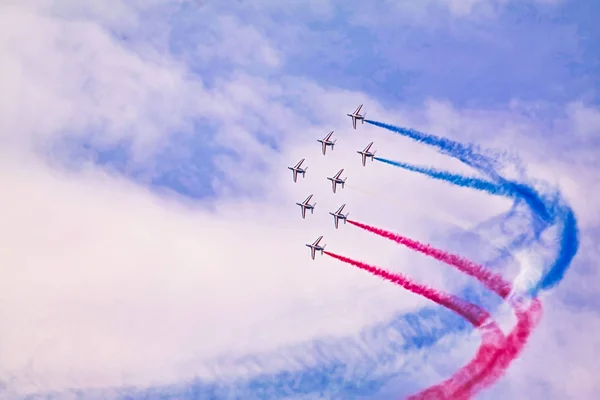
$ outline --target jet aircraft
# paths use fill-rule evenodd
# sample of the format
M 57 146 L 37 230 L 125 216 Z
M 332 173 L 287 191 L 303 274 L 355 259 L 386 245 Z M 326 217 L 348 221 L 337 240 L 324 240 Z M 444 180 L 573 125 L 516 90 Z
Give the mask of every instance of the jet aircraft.
M 323 246 L 318 245 L 320 244 L 318 243 L 322 240 L 323 236 L 320 236 L 314 243 L 305 245 L 311 249 L 311 257 L 314 261 L 315 257 L 316 251 L 320 251 L 322 255 L 326 245 L 325 243 Z
M 340 177 L 344 169 L 342 169 L 338 171 L 334 177 L 327 177 L 327 179 L 332 181 L 332 185 L 333 193 L 336 193 L 336 185 L 340 183 L 343 189 L 347 178 L 341 179 Z
M 329 146 L 333 149 L 337 139 L 334 139 L 332 142 L 330 139 L 334 132 L 335 131 L 331 131 L 325 138 L 316 140 L 322 144 L 322 152 L 324 156 L 326 153 L 327 146 Z
M 302 210 L 302 218 L 305 219 L 306 211 L 308 208 L 311 212 L 311 214 L 313 214 L 316 203 L 316 201 L 313 205 L 309 204 L 309 202 L 313 196 L 313 194 L 311 194 L 301 203 L 295 203 L 300 206 Z
M 289 167 L 287 168 L 293 171 L 293 181 L 296 182 L 297 180 L 298 173 L 302 174 L 303 178 L 305 177 L 305 173 L 307 169 L 307 167 L 303 168 L 300 168 L 300 167 L 305 160 L 303 157 L 294 167 Z
M 363 106 L 362 104 L 351 114 L 347 114 L 348 117 L 349 115 L 352 119 L 352 121 L 354 129 L 356 129 L 356 124 L 357 120 L 361 120 L 361 124 L 362 122 L 364 125 L 364 120 L 366 116 L 366 111 L 363 115 L 359 114 L 360 111 Z
M 371 147 L 373 144 L 373 142 L 372 142 L 362 151 L 357 151 L 358 154 L 361 154 L 362 158 L 362 165 L 365 166 L 367 157 L 371 157 L 371 161 L 373 161 L 375 154 L 377 150 L 376 150 L 372 152 L 369 151 Z
M 346 204 L 343 204 L 343 205 L 339 207 L 337 211 L 334 213 L 330 212 L 328 213 L 334 217 L 334 224 L 336 229 L 338 229 L 338 225 L 339 219 L 343 220 L 345 225 L 349 213 L 343 214 L 342 215 L 342 210 L 343 210 Z

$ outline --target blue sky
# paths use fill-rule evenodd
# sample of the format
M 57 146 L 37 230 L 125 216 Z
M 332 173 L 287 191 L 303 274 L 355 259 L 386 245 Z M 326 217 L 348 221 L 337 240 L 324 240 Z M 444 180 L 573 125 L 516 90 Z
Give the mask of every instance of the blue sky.
M 151 21 L 130 33 L 115 32 L 122 45 L 135 47 L 151 35 L 155 17 L 169 26 L 169 36 L 155 39 L 162 50 L 185 61 L 190 70 L 209 87 L 217 81 L 240 71 L 276 82 L 292 79 L 308 79 L 321 85 L 365 92 L 377 97 L 385 105 L 405 104 L 414 107 L 431 98 L 449 102 L 455 106 L 482 109 L 502 109 L 512 100 L 541 104 L 551 112 L 572 100 L 583 99 L 590 104 L 597 104 L 596 86 L 599 66 L 594 48 L 599 29 L 585 16 L 594 15 L 596 5 L 591 2 L 566 2 L 561 5 L 540 5 L 533 2 L 512 2 L 504 7 L 497 6 L 492 15 L 483 14 L 476 6 L 468 16 L 454 16 L 445 5 L 433 2 L 417 13 L 392 12 L 396 6 L 401 12 L 403 5 L 383 5 L 379 11 L 357 9 L 355 4 L 334 8 L 323 14 L 298 6 L 243 6 L 239 8 L 215 5 L 200 7 L 190 3 L 147 11 L 143 16 Z M 265 35 L 282 56 L 282 65 L 276 68 L 256 62 L 232 61 L 225 55 L 194 57 L 197 45 L 216 46 L 215 26 L 197 23 L 208 19 L 214 12 L 252 27 L 254 35 Z M 171 161 L 168 165 L 180 173 L 166 169 L 151 172 L 152 178 L 141 175 L 160 187 L 166 186 L 194 197 L 212 194 L 208 189 L 198 191 L 199 181 L 209 181 L 215 169 L 210 167 L 210 152 L 218 151 L 211 142 L 187 144 L 190 136 L 180 135 L 160 154 Z M 96 161 L 122 170 L 125 147 L 117 144 L 117 148 L 102 149 Z M 205 120 L 194 120 L 193 132 L 211 132 L 216 128 Z M 181 157 L 177 152 L 186 147 L 186 157 Z M 184 177 L 190 174 L 194 176 L 190 184 Z M 254 53 L 253 44 L 249 44 L 247 53 Z M 189 159 L 203 161 L 190 165 Z M 388 8 L 393 10 L 384 17 Z
M 5 5 L 5 39 L 0 48 L 10 62 L 0 77 L 14 100 L 2 104 L 4 174 L 15 189 L 5 200 L 7 253 L 4 264 L 21 268 L 15 276 L 4 266 L 6 311 L 0 332 L 7 354 L 0 378 L 9 392 L 62 396 L 75 386 L 85 399 L 108 393 L 116 398 L 225 398 L 234 391 L 246 398 L 399 398 L 442 380 L 470 359 L 478 336 L 459 317 L 391 286 L 327 261 L 314 268 L 296 242 L 324 231 L 330 246 L 483 305 L 507 320 L 499 301 L 459 274 L 361 233 L 334 233 L 329 221 L 299 226 L 290 201 L 314 191 L 328 209 L 340 201 L 348 202 L 355 216 L 482 261 L 513 279 L 526 281 L 552 263 L 558 235 L 551 226 L 540 240 L 531 239 L 532 217 L 525 211 L 510 213 L 511 202 L 447 186 L 379 164 L 346 170 L 357 184 L 333 199 L 320 178 L 358 160 L 349 155 L 373 139 L 385 157 L 473 174 L 466 166 L 393 134 L 364 125 L 352 132 L 343 114 L 364 101 L 369 117 L 516 153 L 527 167 L 527 183 L 539 178 L 558 186 L 576 213 L 583 238 L 578 257 L 559 286 L 542 294 L 549 309 L 525 353 L 504 378 L 480 398 L 593 396 L 600 388 L 589 380 L 591 361 L 582 349 L 597 348 L 598 340 L 584 334 L 600 323 L 594 286 L 600 276 L 592 260 L 599 217 L 593 207 L 597 139 L 600 29 L 595 22 L 600 6 L 593 1 L 473 1 L 381 2 L 376 6 L 352 1 L 217 3 L 153 1 L 144 4 L 114 0 L 110 8 L 35 1 Z M 291 187 L 286 167 L 305 156 L 313 175 Z M 341 142 L 332 155 L 322 158 L 315 140 L 334 128 Z M 557 383 L 568 368 L 578 372 L 571 386 Z M 280 249 L 266 256 L 254 249 L 266 242 Z M 41 228 L 33 237 L 18 228 L 36 223 Z M 557 360 L 566 360 L 564 368 L 547 366 Z M 506 175 L 515 164 L 506 157 Z M 37 259 L 22 249 L 38 249 Z M 556 348 L 552 359 L 543 348 Z M 20 336 L 22 330 L 42 332 Z

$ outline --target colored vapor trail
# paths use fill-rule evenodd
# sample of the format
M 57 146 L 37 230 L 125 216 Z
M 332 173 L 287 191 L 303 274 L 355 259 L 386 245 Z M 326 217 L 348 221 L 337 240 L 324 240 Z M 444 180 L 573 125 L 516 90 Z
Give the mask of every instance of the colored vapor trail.
M 499 379 L 521 352 L 525 346 L 531 334 L 541 319 L 542 313 L 542 306 L 540 300 L 535 298 L 525 310 L 520 306 L 515 306 L 515 311 L 517 318 L 517 324 L 505 339 L 504 345 L 492 358 L 489 363 L 479 376 L 474 376 L 468 384 L 464 385 L 456 392 L 452 398 L 459 399 L 464 399 L 472 397 L 475 393 L 486 387 L 488 387 Z
M 415 400 L 438 398 L 466 399 L 470 397 L 476 392 L 490 385 L 500 378 L 514 359 L 520 354 L 541 316 L 541 302 L 537 299 L 533 299 L 531 304 L 527 310 L 523 310 L 522 304 L 512 303 L 518 321 L 515 327 L 501 344 L 498 340 L 499 336 L 492 333 L 492 338 L 484 336 L 476 357 L 449 379 L 429 388 L 422 392 L 409 398 Z M 489 289 L 506 299 L 511 292 L 511 285 L 500 276 L 489 271 L 483 267 L 466 259 L 388 231 L 351 220 L 346 221 L 351 224 L 367 231 L 390 239 L 411 249 L 425 254 L 456 268 L 462 272 L 476 278 Z
M 449 139 L 411 129 L 371 120 L 364 120 L 370 124 L 391 131 L 436 148 L 442 153 L 457 159 L 490 177 L 495 183 L 476 178 L 471 178 L 424 167 L 420 167 L 380 158 L 377 160 L 438 179 L 444 180 L 457 185 L 477 189 L 496 195 L 500 195 L 522 200 L 527 204 L 535 216 L 539 217 L 543 222 L 543 227 L 534 229 L 535 240 L 539 240 L 541 233 L 550 227 L 556 225 L 559 231 L 559 237 L 556 241 L 556 256 L 539 281 L 530 287 L 530 295 L 535 296 L 542 290 L 547 290 L 558 284 L 563 278 L 579 248 L 579 233 L 575 214 L 571 208 L 558 192 L 550 196 L 544 196 L 528 184 L 506 180 L 497 171 L 501 165 L 500 160 L 485 155 L 477 146 L 470 144 L 466 145 Z
M 417 284 L 402 275 L 394 274 L 368 264 L 326 251 L 324 253 L 331 257 L 359 268 L 379 277 L 396 284 L 407 290 L 424 297 L 455 312 L 466 319 L 475 327 L 479 327 L 487 321 L 490 317 L 488 313 L 480 307 L 462 300 L 454 296 L 444 294 L 429 287 Z
M 501 358 L 501 354 L 505 354 L 507 342 L 502 331 L 492 319 L 487 311 L 478 306 L 451 295 L 443 293 L 423 285 L 416 284 L 400 274 L 394 274 L 374 266 L 333 253 L 325 251 L 324 254 L 368 272 L 376 276 L 396 284 L 416 294 L 424 297 L 451 310 L 467 320 L 482 333 L 482 342 L 476 354 L 470 362 L 464 366 L 450 378 L 411 397 L 412 400 L 439 399 L 449 399 L 466 398 L 474 393 L 474 389 L 480 390 L 492 383 L 496 380 L 490 378 L 489 373 Z
M 472 188 L 490 194 L 513 198 L 522 198 L 539 217 L 546 221 L 551 221 L 552 217 L 547 209 L 546 205 L 533 189 L 525 185 L 507 181 L 503 184 L 497 183 L 474 177 L 469 177 L 462 175 L 439 170 L 433 168 L 423 167 L 379 157 L 374 157 L 375 160 L 413 172 L 419 173 L 434 179 L 445 181 L 455 185 L 467 188 Z
M 348 219 L 347 222 L 351 224 L 367 231 L 392 240 L 407 247 L 455 267 L 460 271 L 478 279 L 481 283 L 504 299 L 507 298 L 511 291 L 511 284 L 506 281 L 500 276 L 479 265 L 457 255 L 440 250 L 433 247 L 391 232 Z
M 375 126 L 383 128 L 410 138 L 416 141 L 435 147 L 443 153 L 448 154 L 459 159 L 466 164 L 473 167 L 484 171 L 490 175 L 496 176 L 494 161 L 478 152 L 480 151 L 475 145 L 466 145 L 449 139 L 426 133 L 410 128 L 399 127 L 381 122 L 372 120 L 365 120 L 365 122 Z

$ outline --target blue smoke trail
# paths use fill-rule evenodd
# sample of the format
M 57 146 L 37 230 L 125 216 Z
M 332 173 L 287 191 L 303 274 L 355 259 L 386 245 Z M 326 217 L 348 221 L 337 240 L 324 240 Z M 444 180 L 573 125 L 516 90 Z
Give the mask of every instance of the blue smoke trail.
M 534 189 L 525 185 L 515 182 L 503 181 L 503 183 L 497 183 L 474 177 L 468 177 L 461 175 L 426 167 L 419 166 L 378 157 L 374 157 L 375 160 L 410 171 L 419 173 L 435 179 L 446 181 L 455 185 L 468 188 L 472 188 L 477 190 L 486 192 L 490 194 L 513 198 L 520 198 L 524 200 L 536 214 L 545 221 L 550 221 L 552 218 L 543 200 L 536 194 Z
M 579 248 L 579 235 L 576 218 L 572 209 L 565 205 L 562 211 L 562 223 L 560 244 L 560 250 L 558 255 L 552 266 L 550 267 L 549 271 L 533 289 L 531 294 L 536 294 L 541 290 L 546 290 L 556 286 L 563 278 Z
M 558 194 L 551 196 L 543 196 L 530 186 L 519 182 L 510 181 L 498 176 L 496 182 L 491 182 L 483 179 L 461 175 L 426 167 L 409 164 L 378 157 L 373 157 L 378 161 L 410 171 L 419 173 L 432 178 L 445 181 L 458 186 L 475 189 L 491 194 L 523 200 L 530 208 L 534 216 L 541 220 L 540 224 L 533 223 L 534 237 L 538 241 L 543 231 L 556 224 L 560 224 L 560 239 L 558 245 L 559 250 L 553 263 L 539 282 L 532 287 L 530 295 L 535 296 L 542 290 L 547 290 L 557 285 L 563 278 L 578 250 L 579 244 L 577 221 L 574 212 Z M 445 150 L 452 149 L 459 152 L 459 159 L 470 152 L 467 147 L 450 141 L 421 133 L 417 131 L 398 128 L 393 131 L 405 131 L 424 142 L 428 141 Z M 530 244 L 530 242 L 522 241 L 520 245 Z M 378 123 L 379 125 L 387 128 L 389 125 Z
M 341 340 L 317 341 L 265 356 L 251 356 L 218 365 L 220 370 L 245 369 L 252 370 L 255 365 L 262 369 L 284 358 L 290 364 L 300 365 L 299 370 L 260 374 L 251 378 L 210 380 L 196 379 L 183 383 L 156 386 L 151 388 L 119 387 L 111 389 L 83 389 L 23 396 L 22 400 L 65 399 L 172 400 L 190 399 L 223 400 L 227 399 L 262 400 L 277 400 L 318 394 L 324 398 L 346 400 L 375 395 L 389 380 L 403 376 L 410 379 L 410 373 L 402 372 L 408 351 L 422 349 L 432 346 L 446 335 L 473 329 L 462 318 L 443 308 L 435 306 L 426 308 L 416 313 L 398 315 L 390 321 L 364 330 L 358 339 L 346 338 Z M 468 288 L 464 295 L 467 300 L 478 295 L 475 291 Z M 311 365 L 306 359 L 317 358 L 317 365 Z M 414 357 L 421 357 L 417 352 Z
M 497 168 L 493 159 L 482 154 L 482 150 L 478 146 L 472 145 L 467 145 L 445 138 L 415 130 L 416 129 L 399 127 L 381 122 L 370 120 L 364 120 L 370 124 L 376 126 L 395 132 L 419 142 L 435 147 L 443 153 L 449 155 L 458 159 L 464 163 L 485 173 L 494 177 L 498 177 L 496 170 Z

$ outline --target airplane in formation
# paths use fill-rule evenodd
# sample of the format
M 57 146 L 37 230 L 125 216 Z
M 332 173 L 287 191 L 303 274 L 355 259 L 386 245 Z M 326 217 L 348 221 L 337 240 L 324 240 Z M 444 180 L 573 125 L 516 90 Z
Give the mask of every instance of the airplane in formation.
M 333 149 L 337 139 L 334 139 L 332 142 L 330 139 L 334 132 L 335 131 L 331 131 L 325 138 L 316 140 L 322 144 L 322 152 L 324 156 L 326 153 L 327 146 L 329 146 Z
M 352 119 L 352 121 L 354 129 L 356 129 L 356 124 L 357 120 L 360 120 L 364 125 L 364 120 L 366 117 L 366 112 L 362 115 L 360 114 L 360 110 L 361 110 L 363 106 L 362 104 L 351 114 L 347 114 L 348 117 L 349 115 Z
M 316 202 L 313 205 L 309 204 L 309 202 L 313 196 L 313 194 L 311 194 L 301 203 L 295 203 L 300 206 L 302 210 L 302 218 L 305 219 L 306 211 L 308 208 L 311 212 L 313 215 Z
M 322 240 L 323 236 L 320 236 L 316 241 L 311 244 L 307 244 L 305 245 L 311 249 L 311 257 L 314 261 L 315 257 L 316 251 L 320 251 L 322 255 L 324 250 L 326 246 L 326 243 L 322 246 L 319 245 L 319 242 Z
M 337 230 L 339 226 L 339 219 L 343 220 L 344 224 L 346 223 L 349 213 L 343 214 L 342 212 L 347 204 L 343 204 L 334 212 L 329 212 L 334 218 L 334 225 Z M 343 189 L 347 178 L 341 178 L 344 169 L 340 169 L 333 177 L 327 177 L 332 183 L 332 187 L 333 193 L 336 193 L 337 184 L 341 184 Z M 311 257 L 314 261 L 317 250 L 323 255 L 326 245 L 319 245 L 324 236 L 319 236 L 316 241 L 311 244 L 306 244 L 311 250 Z M 360 114 L 363 104 L 362 104 L 351 114 L 347 114 L 352 120 L 353 128 L 356 129 L 357 122 L 359 119 L 363 125 L 367 114 L 366 113 Z M 312 204 L 309 203 L 313 196 L 311 193 L 302 203 L 295 203 L 301 207 L 302 217 L 304 220 L 306 215 L 306 210 L 310 210 L 313 215 L 316 202 Z M 322 152 L 325 156 L 328 145 L 333 150 L 336 140 L 330 140 L 334 132 L 333 130 L 322 139 L 317 140 L 322 146 Z M 366 159 L 370 157 L 372 162 L 375 156 L 376 150 L 371 152 L 370 150 L 374 142 L 370 142 L 365 149 L 361 151 L 356 151 L 361 155 L 362 161 L 362 165 L 366 167 Z M 301 173 L 304 179 L 307 167 L 300 168 L 305 160 L 303 157 L 294 167 L 288 167 L 293 173 L 293 181 L 297 182 L 297 175 Z
M 349 213 L 343 214 L 342 215 L 342 210 L 343 210 L 346 204 L 343 204 L 343 205 L 339 207 L 337 211 L 334 213 L 330 212 L 328 213 L 334 217 L 334 224 L 336 229 L 338 229 L 338 223 L 341 218 L 344 222 L 345 225 Z
M 300 168 L 300 167 L 305 160 L 303 157 L 294 167 L 288 167 L 288 169 L 292 170 L 293 174 L 293 181 L 296 182 L 297 180 L 298 173 L 302 174 L 303 178 L 305 177 L 305 172 L 306 174 L 307 167 L 303 168 Z
M 340 169 L 334 176 L 335 177 L 327 177 L 327 179 L 332 181 L 332 185 L 333 193 L 336 193 L 336 185 L 340 183 L 343 189 L 347 178 L 341 179 L 340 177 L 344 169 Z
M 372 142 L 362 151 L 357 151 L 358 154 L 361 154 L 362 158 L 362 165 L 365 166 L 366 164 L 366 160 L 369 156 L 371 159 L 372 162 L 373 160 L 373 159 L 377 150 L 376 150 L 372 152 L 369 151 L 371 147 L 373 144 L 373 142 Z

